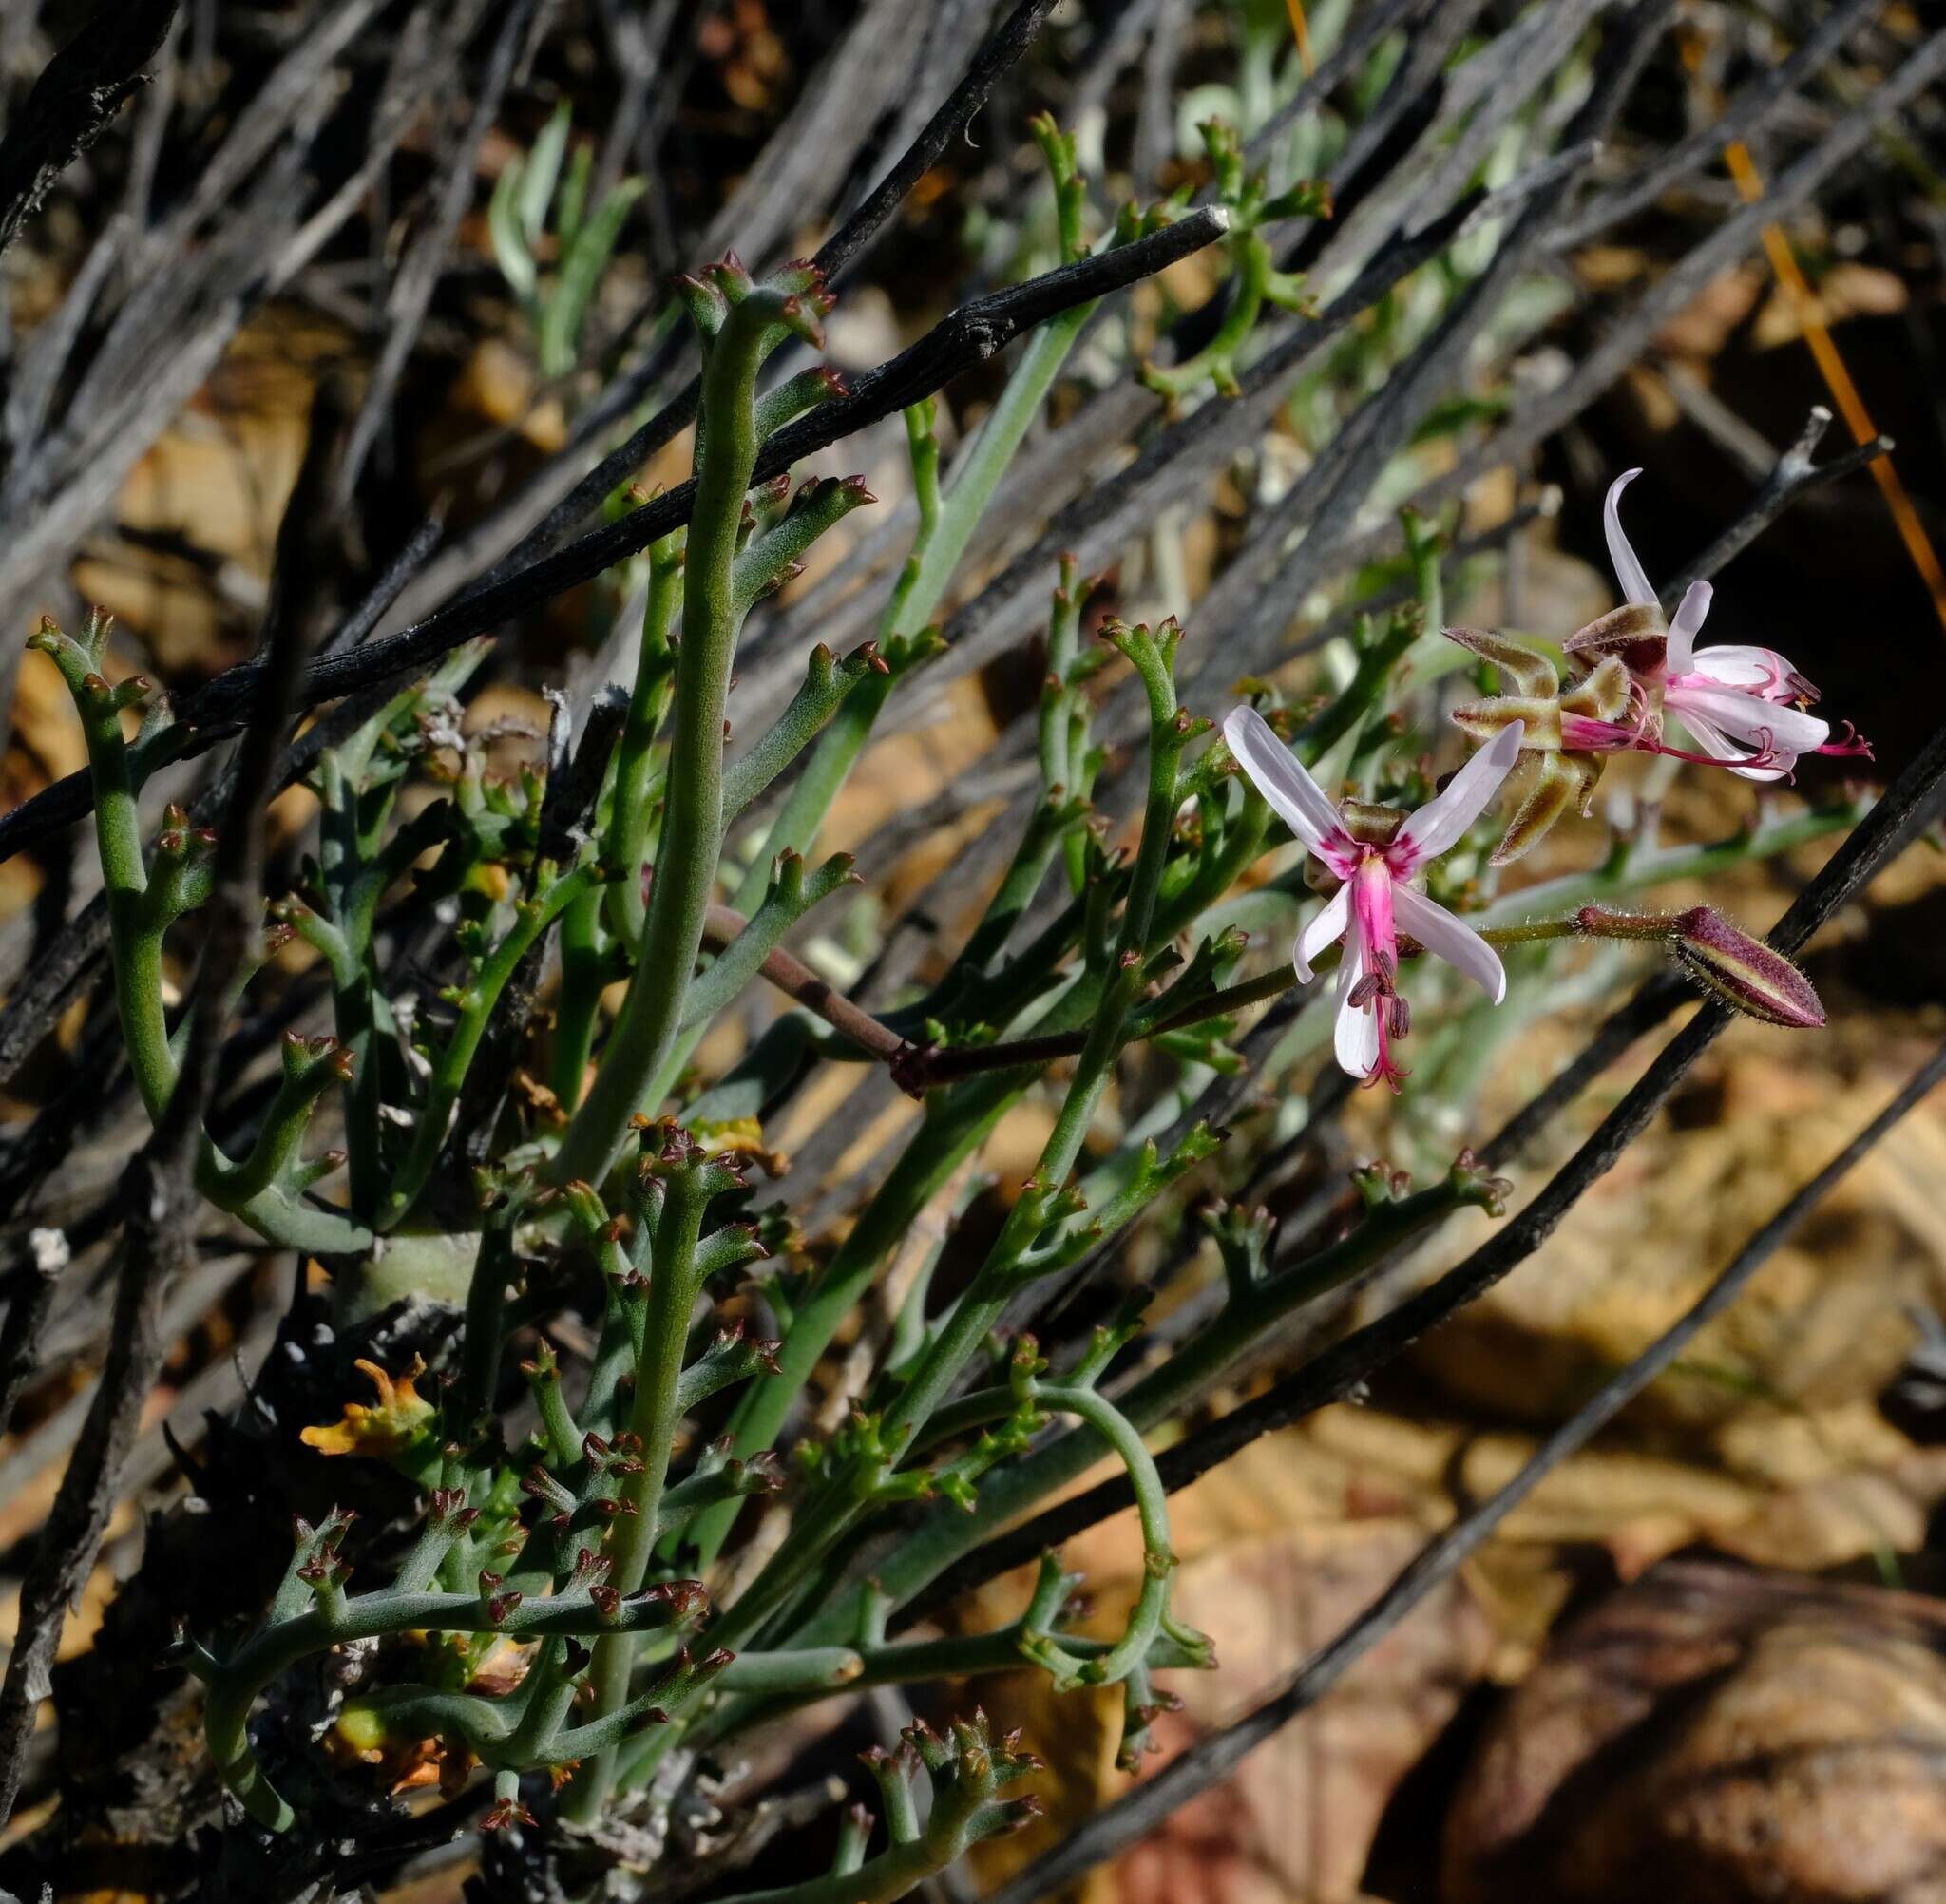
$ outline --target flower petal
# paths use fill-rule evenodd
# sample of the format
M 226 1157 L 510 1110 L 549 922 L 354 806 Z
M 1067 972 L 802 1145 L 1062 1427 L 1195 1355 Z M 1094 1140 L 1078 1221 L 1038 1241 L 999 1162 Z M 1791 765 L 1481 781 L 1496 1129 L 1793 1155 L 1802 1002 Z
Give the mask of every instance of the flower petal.
M 1223 733 L 1231 752 L 1260 793 L 1307 848 L 1317 851 L 1326 841 L 1344 837 L 1345 831 L 1338 810 L 1261 715 L 1251 707 L 1237 707 L 1226 719 Z
M 1522 722 L 1513 722 L 1470 758 L 1440 794 L 1408 817 L 1387 853 L 1388 862 L 1400 878 L 1447 850 L 1460 839 L 1490 802 L 1517 759 L 1525 731 Z
M 1497 1006 L 1503 1001 L 1506 986 L 1504 968 L 1495 949 L 1463 921 L 1415 889 L 1400 884 L 1392 891 L 1395 914 L 1400 929 L 1474 981 Z
M 1346 884 L 1342 885 L 1326 905 L 1301 929 L 1294 945 L 1293 963 L 1300 983 L 1309 984 L 1315 977 L 1312 962 L 1321 951 L 1344 935 L 1348 922 L 1350 886 Z
M 1619 524 L 1618 503 L 1622 490 L 1643 472 L 1639 467 L 1625 472 L 1612 483 L 1607 493 L 1604 507 L 1604 528 L 1611 559 L 1625 600 L 1653 607 L 1658 604 L 1658 597 Z
M 1746 750 L 1731 740 L 1705 716 L 1693 710 L 1686 711 L 1672 710 L 1683 728 L 1696 743 L 1698 751 L 1725 763 L 1742 777 L 1758 782 L 1767 783 L 1780 781 L 1787 777 L 1787 771 L 1779 767 L 1750 768 L 1737 764 L 1750 758 Z
M 1351 1006 L 1346 998 L 1365 971 L 1364 950 L 1355 924 L 1346 937 L 1345 954 L 1338 980 L 1334 1044 L 1337 1060 L 1346 1073 L 1362 1081 L 1370 1077 L 1380 1062 L 1381 1051 L 1378 1021 L 1372 1006 Z
M 1765 700 L 1743 689 L 1721 685 L 1693 675 L 1666 691 L 1665 705 L 1686 719 L 1694 713 L 1722 733 L 1751 747 L 1763 746 L 1765 734 L 1777 752 L 1796 755 L 1815 750 L 1829 737 L 1829 723 L 1791 706 Z
M 1753 645 L 1719 644 L 1697 652 L 1685 672 L 1702 676 L 1709 681 L 1788 701 L 1797 697 L 1789 686 L 1796 673 L 1788 659 L 1775 651 Z
M 1668 675 L 1677 676 L 1689 672 L 1695 637 L 1707 617 L 1713 596 L 1713 589 L 1707 581 L 1699 580 L 1690 584 L 1669 623 L 1665 664 Z

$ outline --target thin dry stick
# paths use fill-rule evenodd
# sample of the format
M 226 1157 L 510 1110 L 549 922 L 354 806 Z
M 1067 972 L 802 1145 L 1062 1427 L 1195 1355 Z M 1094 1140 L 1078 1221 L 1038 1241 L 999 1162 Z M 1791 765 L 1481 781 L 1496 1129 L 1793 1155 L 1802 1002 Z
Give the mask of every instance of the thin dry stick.
M 1194 1745 L 1162 1771 L 1087 1821 L 1078 1831 L 989 1897 L 986 1904 L 1030 1904 L 1135 1842 L 1188 1801 L 1226 1778 L 1250 1752 L 1322 1698 L 1346 1670 L 1396 1628 L 1434 1589 L 1443 1583 L 1555 1467 L 1584 1446 L 1645 1388 L 1669 1368 L 1706 1326 L 1731 1304 L 1760 1268 L 1844 1175 L 1946 1076 L 1946 1046 L 1926 1062 L 1886 1108 L 1753 1235 L 1686 1314 L 1557 1429 L 1502 1488 L 1422 1548 L 1370 1608 L 1288 1679 L 1283 1687 L 1241 1719 Z
M 870 245 L 896 208 L 976 115 L 1000 79 L 1025 53 L 1052 7 L 1053 0 L 1021 0 L 887 174 L 816 254 L 813 261 L 833 280 Z M 498 583 L 545 554 L 693 419 L 699 387 L 695 380 L 578 481 L 496 565 L 483 587 Z M 565 455 L 582 449 L 636 409 L 679 357 L 680 344 L 672 339 L 614 383 L 576 422 L 575 439 Z M 428 587 L 454 588 L 474 570 L 484 547 L 507 531 L 497 515 L 475 527 L 428 572 Z M 508 503 L 508 512 L 532 505 L 524 497 Z
M 851 394 L 830 401 L 770 438 L 755 463 L 754 482 L 774 476 L 813 452 L 910 406 L 1060 312 L 1125 288 L 1220 238 L 1228 222 L 1221 211 L 1204 210 L 1140 239 L 965 303 L 901 354 L 852 380 Z M 314 663 L 300 686 L 296 705 L 307 707 L 408 677 L 463 642 L 488 632 L 614 565 L 688 521 L 695 486 L 687 483 L 505 581 L 482 589 L 410 628 Z M 0 819 L 0 861 L 10 857 L 85 815 L 93 806 L 88 774 L 68 775 Z M 178 720 L 191 727 L 253 720 L 264 681 L 264 663 L 254 659 L 227 670 L 181 703 Z
M 340 510 L 349 505 L 368 458 L 391 413 L 397 387 L 427 317 L 474 189 L 477 155 L 497 120 L 526 30 L 533 19 L 536 0 L 523 0 L 508 10 L 497 36 L 487 68 L 463 129 L 446 156 L 431 216 L 393 279 L 387 301 L 388 331 L 370 378 L 334 484 L 334 503 Z
M 778 947 L 767 955 L 759 968 L 766 979 L 878 1060 L 897 1069 L 914 1051 L 903 1037 L 853 1003 L 785 948 Z M 742 914 L 726 904 L 712 904 L 707 913 L 705 942 L 719 949 L 729 944 L 749 923 Z

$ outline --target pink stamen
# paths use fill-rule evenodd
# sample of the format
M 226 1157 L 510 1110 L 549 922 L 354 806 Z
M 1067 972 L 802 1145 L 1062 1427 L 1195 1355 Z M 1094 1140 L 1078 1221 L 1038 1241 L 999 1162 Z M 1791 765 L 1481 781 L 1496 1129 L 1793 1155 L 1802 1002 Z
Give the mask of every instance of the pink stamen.
M 1362 1088 L 1367 1088 L 1383 1081 L 1396 1095 L 1410 1072 L 1393 1061 L 1385 1014 L 1380 1013 L 1377 1022 L 1379 1056 L 1374 1068 L 1363 1081 Z
M 1619 722 L 1603 720 L 1564 711 L 1560 715 L 1563 747 L 1566 751 L 1603 752 L 1625 751 L 1649 751 L 1659 734 L 1659 724 L 1639 680 L 1630 678 L 1628 719 Z
M 1817 747 L 1814 752 L 1821 754 L 1842 756 L 1860 756 L 1869 759 L 1875 758 L 1870 741 L 1858 733 L 1853 724 L 1847 719 L 1843 724 L 1842 734 Z
M 1643 751 L 1693 763 L 1721 769 L 1775 768 L 1788 775 L 1790 763 L 1796 756 L 1783 753 L 1776 749 L 1774 735 L 1770 730 L 1760 728 L 1756 732 L 1757 752 L 1731 759 L 1679 749 L 1662 742 L 1659 737 L 1645 747 Z
M 1362 1089 L 1383 1081 L 1396 1095 L 1410 1073 L 1393 1059 L 1391 1048 L 1393 1039 L 1406 1037 L 1411 1018 L 1406 1000 L 1396 991 L 1397 974 L 1396 962 L 1387 962 L 1366 973 L 1352 989 L 1346 1002 L 1373 1011 L 1379 1054 L 1373 1069 L 1363 1081 Z
M 1814 702 L 1820 697 L 1817 689 L 1799 674 L 1784 672 L 1775 662 L 1766 664 L 1765 677 L 1756 684 L 1735 683 L 1735 691 L 1757 698 L 1777 703 Z M 1679 691 L 1687 686 L 1720 687 L 1726 683 L 1701 670 L 1693 670 L 1684 675 L 1668 676 L 1664 687 Z
M 1645 715 L 1638 724 L 1631 726 L 1567 714 L 1561 716 L 1563 751 L 1584 752 L 1632 751 L 1676 758 L 1689 763 L 1717 768 L 1779 768 L 1787 772 L 1786 757 L 1776 749 L 1774 735 L 1768 729 L 1758 729 L 1759 752 L 1731 760 L 1674 747 L 1663 741 L 1658 726 Z
M 1627 751 L 1648 751 L 1646 723 L 1629 725 L 1566 713 L 1560 715 L 1561 738 L 1564 751 L 1574 752 L 1606 752 Z

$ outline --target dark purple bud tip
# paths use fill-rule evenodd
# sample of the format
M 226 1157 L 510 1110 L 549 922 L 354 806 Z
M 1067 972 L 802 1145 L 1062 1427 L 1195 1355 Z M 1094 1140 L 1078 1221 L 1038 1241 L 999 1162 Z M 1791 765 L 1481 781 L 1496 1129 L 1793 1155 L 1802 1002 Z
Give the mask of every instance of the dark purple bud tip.
M 1826 1022 L 1824 1008 L 1810 981 L 1789 959 L 1729 923 L 1712 908 L 1701 905 L 1680 915 L 1670 945 L 1678 961 L 1695 981 L 1731 1008 L 1773 1025 L 1796 1029 L 1820 1028 Z
M 708 1590 L 701 1581 L 694 1579 L 678 1579 L 658 1584 L 656 1588 L 643 1590 L 643 1597 L 665 1604 L 677 1619 L 687 1618 L 706 1609 L 709 1603 Z

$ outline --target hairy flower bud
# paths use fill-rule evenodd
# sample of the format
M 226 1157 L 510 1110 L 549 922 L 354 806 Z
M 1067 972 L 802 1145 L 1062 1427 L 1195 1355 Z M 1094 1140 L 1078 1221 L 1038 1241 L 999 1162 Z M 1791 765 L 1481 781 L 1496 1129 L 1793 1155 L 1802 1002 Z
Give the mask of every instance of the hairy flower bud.
M 1732 925 L 1711 907 L 1698 906 L 1679 915 L 1669 942 L 1675 957 L 1693 980 L 1733 1009 L 1771 1024 L 1793 1029 L 1818 1028 L 1825 1024 L 1825 1012 L 1812 985 L 1800 969 L 1786 957 Z

